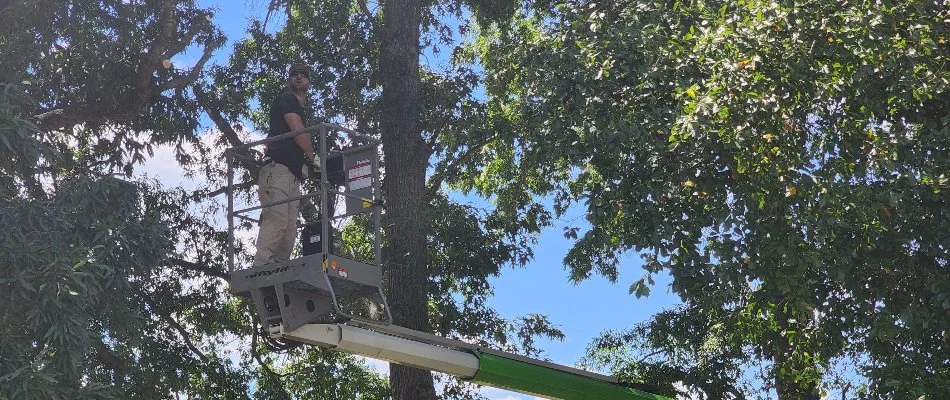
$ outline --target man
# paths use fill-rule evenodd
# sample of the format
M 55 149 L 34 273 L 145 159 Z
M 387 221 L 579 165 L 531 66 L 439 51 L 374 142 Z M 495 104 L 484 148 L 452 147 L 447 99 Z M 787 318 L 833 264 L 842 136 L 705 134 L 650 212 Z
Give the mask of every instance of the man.
M 260 171 L 258 192 L 261 204 L 273 203 L 301 196 L 299 183 L 303 180 L 303 170 L 306 164 L 317 165 L 314 161 L 314 151 L 309 134 L 302 134 L 295 137 L 269 143 L 265 154 L 264 165 Z M 299 209 L 299 199 L 262 209 L 254 266 L 289 260 L 297 235 L 296 227 Z M 295 63 L 290 66 L 288 73 L 287 91 L 281 93 L 271 106 L 268 137 L 273 137 L 289 132 L 303 129 L 306 125 L 306 116 L 303 105 L 307 103 L 307 92 L 310 87 L 309 67 L 301 63 Z

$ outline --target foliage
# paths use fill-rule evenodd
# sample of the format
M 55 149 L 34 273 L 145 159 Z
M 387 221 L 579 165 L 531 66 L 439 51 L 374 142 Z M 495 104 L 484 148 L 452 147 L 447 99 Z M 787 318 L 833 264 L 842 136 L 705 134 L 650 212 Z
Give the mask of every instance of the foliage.
M 191 398 L 248 398 L 255 382 L 279 364 L 257 354 L 259 348 L 276 344 L 257 336 L 248 303 L 225 296 L 227 235 L 214 220 L 221 210 L 204 196 L 208 189 L 193 192 L 166 188 L 149 181 L 134 182 L 128 174 L 160 145 L 172 146 L 184 168 L 195 169 L 215 154 L 198 139 L 198 108 L 191 87 L 223 36 L 210 23 L 211 14 L 189 1 L 78 2 L 66 1 L 18 2 L 3 5 L 0 44 L 4 52 L 0 97 L 0 219 L 6 224 L 0 246 L 2 340 L 0 344 L 0 398 L 163 398 L 176 395 Z M 191 68 L 178 69 L 170 59 L 196 45 L 202 56 Z M 355 393 L 378 393 L 386 387 L 377 380 L 363 379 L 346 384 Z M 340 362 L 346 368 L 326 370 L 331 374 L 369 373 L 364 364 Z
M 47 134 L 56 134 L 50 141 L 56 143 L 64 158 L 57 167 L 67 170 L 121 167 L 128 173 L 132 164 L 142 162 L 155 146 L 193 140 L 197 121 L 197 109 L 187 86 L 194 82 L 213 51 L 223 43 L 223 35 L 210 23 L 211 13 L 196 6 L 193 1 L 110 1 L 88 2 L 61 0 L 47 0 L 39 2 L 16 2 L 9 4 L 2 14 L 3 29 L 0 44 L 6 56 L 0 62 L 0 82 L 23 82 L 26 94 L 36 102 L 33 121 Z M 190 47 L 198 46 L 203 53 L 197 63 L 189 67 L 176 66 L 171 60 Z M 146 141 L 136 134 L 150 131 Z M 53 168 L 52 173 L 63 172 Z
M 290 351 L 289 356 L 300 358 L 275 369 L 281 374 L 280 380 L 266 379 L 271 377 L 260 376 L 258 381 L 262 383 L 256 390 L 254 398 L 269 399 L 279 399 L 286 398 L 288 393 L 293 393 L 295 399 L 348 399 L 369 400 L 390 398 L 388 382 L 382 377 L 370 369 L 363 360 L 344 354 L 314 347 Z
M 581 202 L 592 228 L 583 233 L 566 258 L 573 279 L 580 280 L 595 272 L 616 280 L 621 252 L 636 251 L 644 257 L 647 276 L 630 286 L 632 294 L 647 295 L 652 275 L 664 270 L 673 276 L 672 290 L 716 327 L 730 349 L 750 345 L 752 362 L 770 364 L 767 383 L 783 398 L 817 398 L 832 359 L 865 354 L 861 367 L 873 397 L 941 397 L 949 392 L 950 281 L 948 277 L 950 146 L 946 7 L 938 1 L 874 2 L 651 1 L 631 0 L 615 2 L 559 2 L 550 8 L 538 8 L 514 24 L 486 33 L 469 55 L 483 62 L 489 99 L 487 119 L 506 119 L 512 128 L 484 147 L 453 184 L 504 195 L 512 209 L 534 207 L 538 192 L 556 196 L 556 213 Z M 704 331 L 673 331 L 677 342 L 694 343 Z M 559 177 L 551 188 L 537 181 Z
M 174 392 L 215 393 L 213 397 L 244 397 L 245 379 L 226 360 L 220 360 L 198 348 L 213 345 L 215 336 L 228 331 L 234 325 L 220 322 L 222 316 L 215 302 L 218 287 L 212 282 L 191 281 L 192 285 L 183 285 L 182 274 L 169 267 L 170 258 L 176 254 L 174 236 L 169 231 L 175 224 L 163 210 L 185 202 L 144 183 L 129 182 L 115 177 L 84 174 L 57 182 L 46 189 L 49 197 L 30 196 L 14 180 L 4 179 L 0 188 L 0 220 L 4 225 L 0 264 L 3 270 L 0 280 L 5 288 L 0 298 L 3 309 L 0 379 L 3 383 L 2 398 L 97 398 L 162 397 Z M 49 149 L 49 144 L 32 139 L 11 147 L 14 154 L 30 154 L 30 147 Z M 12 133 L 9 126 L 34 128 L 21 113 L 3 121 L 3 134 Z M 4 169 L 4 177 L 24 176 L 24 170 Z M 174 318 L 181 312 L 190 312 L 190 317 Z M 51 159 L 57 159 L 54 153 L 44 153 Z M 182 323 L 194 328 L 185 332 Z
M 310 92 L 310 104 L 314 111 L 311 121 L 338 121 L 355 128 L 362 133 L 377 136 L 386 130 L 379 123 L 378 20 L 354 8 L 351 1 L 292 1 L 280 4 L 287 23 L 272 33 L 262 22 L 252 22 L 248 38 L 237 43 L 228 64 L 212 68 L 212 79 L 203 89 L 202 107 L 209 115 L 220 114 L 224 121 L 248 121 L 259 130 L 266 130 L 266 112 L 271 98 L 283 88 L 286 65 L 299 59 L 312 66 L 313 88 Z M 434 333 L 476 341 L 480 344 L 532 355 L 542 354 L 532 343 L 539 336 L 558 338 L 563 336 L 545 316 L 530 315 L 507 320 L 485 305 L 492 292 L 489 279 L 499 275 L 505 265 L 522 265 L 531 259 L 532 226 L 539 227 L 545 213 L 523 220 L 497 210 L 481 210 L 454 202 L 441 192 L 441 178 L 434 177 L 425 198 L 427 223 L 432 230 L 427 240 L 429 249 L 428 288 L 430 321 Z M 470 133 L 479 109 L 472 97 L 476 76 L 473 70 L 461 66 L 445 71 L 423 71 L 421 75 L 423 98 L 423 135 L 439 154 L 436 159 L 448 165 L 463 152 L 454 150 L 471 138 L 485 135 L 484 130 Z M 367 239 L 370 222 L 356 217 L 342 228 L 343 250 L 358 258 L 372 259 L 372 242 Z M 236 144 L 242 131 L 239 124 L 216 123 L 221 133 L 219 143 Z M 470 396 L 471 386 L 455 384 L 442 395 L 452 398 Z M 429 30 L 435 44 L 441 32 L 448 28 L 435 16 L 431 16 Z M 288 359 L 292 365 L 305 361 L 295 352 Z M 232 128 L 236 135 L 226 134 Z M 242 179 L 253 179 L 250 173 Z
M 642 382 L 642 389 L 652 393 L 676 396 L 679 385 L 704 394 L 709 398 L 726 399 L 746 398 L 746 393 L 754 392 L 754 386 L 745 379 L 736 378 L 742 376 L 743 364 L 754 357 L 739 343 L 730 342 L 724 335 L 723 327 L 704 315 L 699 308 L 677 307 L 657 314 L 650 320 L 623 331 L 607 331 L 593 341 L 588 349 L 588 355 L 581 361 L 582 365 L 593 368 L 610 370 L 623 382 Z

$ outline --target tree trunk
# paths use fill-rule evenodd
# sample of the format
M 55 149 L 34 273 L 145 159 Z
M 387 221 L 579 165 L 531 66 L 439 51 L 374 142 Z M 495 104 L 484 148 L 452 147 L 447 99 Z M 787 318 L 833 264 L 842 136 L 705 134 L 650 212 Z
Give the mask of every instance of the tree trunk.
M 381 59 L 380 70 L 383 90 L 382 94 L 381 127 L 386 167 L 385 179 L 387 247 L 385 253 L 388 282 L 388 300 L 395 324 L 420 331 L 428 331 L 427 298 L 427 248 L 428 220 L 425 216 L 425 175 L 430 152 L 423 139 L 419 119 L 421 115 L 419 97 L 420 78 L 419 63 L 421 0 L 386 0 L 383 14 Z M 436 398 L 431 372 L 392 364 L 390 371 L 390 381 L 394 400 L 427 400 Z

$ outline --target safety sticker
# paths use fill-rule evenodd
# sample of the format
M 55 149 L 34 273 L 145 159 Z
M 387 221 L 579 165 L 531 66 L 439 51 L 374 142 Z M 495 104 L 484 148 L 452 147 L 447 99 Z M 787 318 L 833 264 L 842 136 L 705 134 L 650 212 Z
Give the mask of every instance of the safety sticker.
M 347 172 L 348 184 L 349 190 L 353 191 L 369 187 L 372 185 L 372 166 L 369 160 L 360 160 L 357 164 L 349 168 Z

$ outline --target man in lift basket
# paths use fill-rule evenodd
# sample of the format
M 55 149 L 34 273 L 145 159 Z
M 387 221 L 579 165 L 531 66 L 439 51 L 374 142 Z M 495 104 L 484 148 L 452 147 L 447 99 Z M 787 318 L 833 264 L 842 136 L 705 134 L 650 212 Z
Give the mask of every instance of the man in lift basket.
M 305 176 L 303 172 L 311 166 L 319 166 L 319 160 L 315 155 L 310 135 L 305 133 L 294 137 L 269 143 L 264 158 L 264 164 L 260 171 L 258 191 L 261 204 L 267 204 L 301 196 L 300 185 Z M 300 204 L 299 199 L 288 202 L 263 208 L 261 212 L 256 254 L 253 265 L 257 266 L 282 261 L 289 260 L 297 235 L 297 223 Z M 304 107 L 308 102 L 307 93 L 310 87 L 310 69 L 306 64 L 293 63 L 288 70 L 287 90 L 281 93 L 271 105 L 268 138 L 303 129 L 306 125 L 306 113 Z

